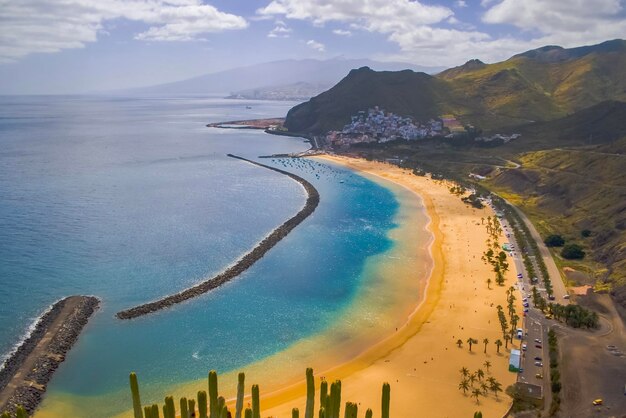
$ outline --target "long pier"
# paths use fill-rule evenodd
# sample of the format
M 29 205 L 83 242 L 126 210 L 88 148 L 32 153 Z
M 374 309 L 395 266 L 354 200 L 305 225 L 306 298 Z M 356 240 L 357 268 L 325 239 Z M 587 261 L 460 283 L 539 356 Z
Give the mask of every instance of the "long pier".
M 244 161 L 285 175 L 300 183 L 304 188 L 308 196 L 305 205 L 298 213 L 278 227 L 267 236 L 250 251 L 244 255 L 230 267 L 212 278 L 208 279 L 175 294 L 170 295 L 158 300 L 121 311 L 115 315 L 120 319 L 132 319 L 167 308 L 204 294 L 221 286 L 238 276 L 249 268 L 304 220 L 313 213 L 319 203 L 319 194 L 313 185 L 306 180 L 292 173 L 247 159 L 236 155 L 228 154 L 229 157 Z

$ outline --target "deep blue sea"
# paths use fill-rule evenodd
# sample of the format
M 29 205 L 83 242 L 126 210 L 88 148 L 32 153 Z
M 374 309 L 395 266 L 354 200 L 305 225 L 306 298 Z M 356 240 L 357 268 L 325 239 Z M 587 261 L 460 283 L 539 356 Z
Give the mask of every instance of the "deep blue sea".
M 117 311 L 183 289 L 224 269 L 302 207 L 306 194 L 297 183 L 283 175 L 226 157 L 227 152 L 248 157 L 305 150 L 310 146 L 301 139 L 274 136 L 258 131 L 209 129 L 205 124 L 218 121 L 283 116 L 294 103 L 237 101 L 213 98 L 126 98 L 61 96 L 0 97 L 0 354 L 8 354 L 40 314 L 55 300 L 74 293 L 100 296 L 102 304 L 50 384 L 49 391 L 79 396 L 103 396 L 127 387 L 128 371 L 135 370 L 150 391 L 163 391 L 172 384 L 206 376 L 207 370 L 230 371 L 277 352 L 300 340 L 323 330 L 351 301 L 357 291 L 366 259 L 391 247 L 387 235 L 399 205 L 390 191 L 347 170 L 314 162 L 283 160 L 261 160 L 304 176 L 319 189 L 322 198 L 317 211 L 243 275 L 223 288 L 168 310 L 132 321 L 119 321 L 113 316 Z M 90 417 L 106 417 L 130 407 L 116 398 L 107 404 L 108 410 L 91 411 Z

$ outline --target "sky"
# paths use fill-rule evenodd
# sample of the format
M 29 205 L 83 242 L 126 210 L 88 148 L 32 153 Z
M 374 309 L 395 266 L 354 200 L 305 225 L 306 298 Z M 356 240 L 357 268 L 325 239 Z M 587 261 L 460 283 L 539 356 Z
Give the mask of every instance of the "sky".
M 236 67 L 283 59 L 368 58 L 383 61 L 407 62 L 416 65 L 447 67 L 459 65 L 475 57 L 486 62 L 497 62 L 524 51 L 546 45 L 569 47 L 593 44 L 612 39 L 626 37 L 626 0 L 0 0 L 0 94 L 65 94 L 127 88 L 169 82 Z

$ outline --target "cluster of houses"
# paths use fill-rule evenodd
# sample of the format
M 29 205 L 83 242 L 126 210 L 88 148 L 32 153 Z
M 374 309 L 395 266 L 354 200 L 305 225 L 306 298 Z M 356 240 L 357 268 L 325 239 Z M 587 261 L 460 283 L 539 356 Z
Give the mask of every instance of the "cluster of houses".
M 428 137 L 442 136 L 444 127 L 442 121 L 432 119 L 425 123 L 414 122 L 412 118 L 408 117 L 404 117 L 388 112 L 386 112 L 377 106 L 367 111 L 359 111 L 357 115 L 352 116 L 350 123 L 344 126 L 341 131 L 331 131 L 326 134 L 326 143 L 335 146 L 342 146 L 360 143 L 377 142 L 382 143 L 397 139 L 412 140 L 416 140 Z

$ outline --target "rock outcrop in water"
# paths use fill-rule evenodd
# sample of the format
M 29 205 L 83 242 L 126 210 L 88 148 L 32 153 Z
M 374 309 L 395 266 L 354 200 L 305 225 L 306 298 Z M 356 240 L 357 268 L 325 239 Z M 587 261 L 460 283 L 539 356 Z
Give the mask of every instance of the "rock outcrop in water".
M 219 287 L 235 278 L 249 268 L 298 225 L 314 212 L 319 203 L 319 194 L 312 184 L 306 180 L 292 173 L 237 156 L 228 153 L 228 156 L 237 159 L 284 174 L 301 184 L 306 191 L 308 196 L 305 205 L 299 212 L 276 229 L 266 237 L 253 249 L 238 260 L 235 264 L 216 276 L 180 292 L 161 299 L 118 312 L 116 316 L 120 319 L 131 319 L 164 309 L 208 292 Z

